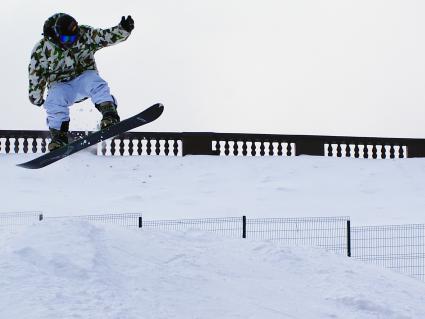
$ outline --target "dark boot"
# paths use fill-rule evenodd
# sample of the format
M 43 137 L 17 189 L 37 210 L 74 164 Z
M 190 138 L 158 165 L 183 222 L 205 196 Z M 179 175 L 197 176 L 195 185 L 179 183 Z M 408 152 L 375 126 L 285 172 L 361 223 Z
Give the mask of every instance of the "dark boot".
M 69 121 L 65 121 L 67 122 L 62 122 L 60 130 L 55 129 L 53 128 L 49 128 L 51 136 L 51 141 L 48 145 L 48 150 L 51 151 L 55 150 L 68 144 Z
M 114 102 L 106 101 L 108 102 L 103 102 L 95 105 L 95 106 L 101 113 L 103 117 L 100 124 L 101 128 L 102 129 L 106 128 L 112 125 L 116 124 L 120 122 L 120 118 L 117 112 L 117 107 L 115 103 Z

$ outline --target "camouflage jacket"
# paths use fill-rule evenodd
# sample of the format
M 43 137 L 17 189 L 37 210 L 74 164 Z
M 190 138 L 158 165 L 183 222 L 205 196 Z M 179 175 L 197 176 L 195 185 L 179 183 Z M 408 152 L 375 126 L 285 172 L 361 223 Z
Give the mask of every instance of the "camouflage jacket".
M 29 98 L 32 104 L 41 104 L 43 100 L 44 90 L 51 84 L 57 82 L 64 82 L 72 80 L 87 70 L 97 70 L 94 57 L 94 53 L 98 50 L 103 48 L 126 40 L 130 34 L 119 25 L 108 29 L 96 29 L 89 26 L 80 26 L 80 32 L 78 41 L 69 49 L 63 49 L 45 37 L 38 42 L 34 48 L 31 55 L 31 60 L 28 68 L 29 74 Z

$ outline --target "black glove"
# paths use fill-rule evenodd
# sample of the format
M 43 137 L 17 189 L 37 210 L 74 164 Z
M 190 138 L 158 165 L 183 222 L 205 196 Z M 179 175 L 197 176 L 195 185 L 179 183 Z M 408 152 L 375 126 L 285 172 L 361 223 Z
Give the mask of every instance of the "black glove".
M 130 15 L 128 15 L 126 19 L 123 15 L 120 24 L 122 28 L 128 32 L 131 32 L 134 28 L 134 21 Z
M 40 99 L 42 100 L 35 100 L 31 97 L 29 97 L 30 102 L 34 105 L 37 105 L 35 106 L 41 107 L 44 103 L 45 102 L 43 98 Z

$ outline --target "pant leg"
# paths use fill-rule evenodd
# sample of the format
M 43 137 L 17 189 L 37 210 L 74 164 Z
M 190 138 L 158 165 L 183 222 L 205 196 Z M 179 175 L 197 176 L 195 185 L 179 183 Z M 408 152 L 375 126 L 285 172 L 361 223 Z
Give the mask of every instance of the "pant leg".
M 107 82 L 101 78 L 97 71 L 93 70 L 89 70 L 84 72 L 78 79 L 79 91 L 80 92 L 91 98 L 92 102 L 95 104 L 97 104 L 108 101 L 116 103 L 115 98 L 111 95 L 109 86 Z
M 53 84 L 49 89 L 48 95 L 44 104 L 47 115 L 47 125 L 51 128 L 60 129 L 62 122 L 69 121 L 69 107 L 77 101 L 89 96 L 94 104 L 110 101 L 116 103 L 115 98 L 110 94 L 110 90 L 107 82 L 100 77 L 97 71 L 93 70 L 88 70 L 76 78 L 68 82 Z
M 49 128 L 60 129 L 62 122 L 69 121 L 69 106 L 73 104 L 75 99 L 76 94 L 75 89 L 70 81 L 65 83 L 54 83 L 48 90 L 48 94 L 44 105 L 47 115 L 47 124 Z

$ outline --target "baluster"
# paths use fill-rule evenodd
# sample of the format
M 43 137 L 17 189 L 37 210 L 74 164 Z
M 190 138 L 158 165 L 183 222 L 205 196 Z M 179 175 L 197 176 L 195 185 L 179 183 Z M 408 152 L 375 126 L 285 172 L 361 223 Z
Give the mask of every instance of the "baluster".
M 124 139 L 123 138 L 119 138 L 119 153 L 122 157 L 124 155 L 125 149 Z
M 351 147 L 349 143 L 346 144 L 345 155 L 347 157 L 351 157 Z
M 287 143 L 287 154 L 285 155 L 289 156 L 292 156 L 292 148 L 293 150 L 291 143 L 289 143 L 291 142 Z
M 385 145 L 382 145 L 381 152 L 381 158 L 384 159 L 386 158 L 386 149 Z
M 337 146 L 337 157 L 342 157 L 342 149 L 341 144 L 338 143 Z
M 225 147 L 225 152 L 224 152 L 227 157 L 230 153 L 230 149 L 229 151 L 230 148 L 229 143 L 226 139 L 225 144 L 224 149 Z
M 234 156 L 238 156 L 239 152 L 238 150 L 239 146 L 237 141 L 234 141 L 233 148 L 233 154 Z
M 400 146 L 396 145 L 394 147 L 395 152 L 394 155 L 395 153 L 395 158 L 399 158 L 399 154 Z
M 256 156 L 256 146 L 255 141 L 252 141 L 251 148 L 251 154 L 252 156 Z
M 152 146 L 150 138 L 147 140 L 147 146 L 146 144 L 147 148 L 147 155 L 151 155 L 152 147 Z
M 263 156 L 265 155 L 265 148 L 264 143 L 262 140 L 260 143 L 260 155 Z
M 128 150 L 128 145 L 130 141 L 129 139 L 122 139 L 121 143 L 123 144 L 122 149 L 123 152 L 122 152 L 121 156 L 127 156 L 129 155 Z
M 331 157 L 333 156 L 333 147 L 331 143 L 328 144 L 328 150 L 327 148 L 328 154 L 328 156 Z
M 164 149 L 164 153 L 167 157 L 168 156 L 170 151 L 169 148 L 169 143 L 168 139 L 165 140 Z
M 102 156 L 106 156 L 108 144 L 107 145 L 107 141 L 102 141 L 101 144 L 100 152 Z
M 113 139 L 112 138 L 110 147 L 111 155 L 114 156 L 115 154 L 116 149 L 115 146 L 116 146 L 115 139 Z
M 17 138 L 15 138 L 14 145 L 14 151 L 15 153 L 19 153 L 19 145 L 20 147 L 19 143 L 19 139 Z
M 46 144 L 47 146 L 46 138 L 43 137 L 41 143 L 41 149 L 42 153 L 45 153 L 46 151 Z
M 372 149 L 372 157 L 373 159 L 377 159 L 377 148 L 375 144 L 373 144 Z
M 395 158 L 395 150 L 394 145 L 391 145 L 390 148 L 390 158 L 393 159 Z
M 142 147 L 142 138 L 139 138 L 137 144 L 137 153 L 139 156 L 142 155 L 143 150 Z
M 37 153 L 37 139 L 35 138 L 33 138 L 32 145 L 32 153 Z
M 277 155 L 279 156 L 283 156 L 283 151 L 282 142 L 278 142 L 278 146 L 277 151 L 278 151 Z
M 215 146 L 215 148 L 218 154 L 221 155 L 221 145 L 220 141 L 217 140 Z
M 271 140 L 269 143 L 269 156 L 273 156 L 274 154 L 274 148 L 273 143 Z
M 243 141 L 242 148 L 242 152 L 243 156 L 247 156 L 248 152 L 247 154 L 247 145 L 246 141 Z
M 6 153 L 10 153 L 10 140 L 7 136 L 5 146 Z
M 28 153 L 28 145 L 29 145 L 27 137 L 24 137 L 23 145 L 23 149 L 24 153 Z
M 107 139 L 109 140 L 105 140 L 105 156 L 113 156 L 114 154 L 112 152 L 112 145 L 113 139 Z M 115 153 L 115 148 L 114 151 Z
M 399 152 L 399 156 L 400 158 L 404 158 L 405 156 L 403 145 L 400 145 Z
M 102 141 L 97 144 L 96 145 L 96 151 L 95 155 L 97 156 L 101 156 L 102 154 L 102 149 L 104 146 L 104 141 Z
M 161 147 L 159 139 L 157 139 L 155 145 L 155 151 L 156 155 L 159 155 L 161 150 Z
M 178 144 L 177 140 L 174 140 L 173 147 L 173 152 L 176 157 L 178 154 Z
M 133 149 L 134 143 L 133 145 L 133 141 L 130 137 L 128 147 L 128 152 L 131 157 L 133 154 Z
M 354 154 L 355 158 L 359 158 L 360 157 L 360 153 L 359 146 L 356 142 L 354 149 Z
M 364 145 L 363 148 L 363 157 L 367 159 L 369 157 L 369 153 L 367 145 Z

